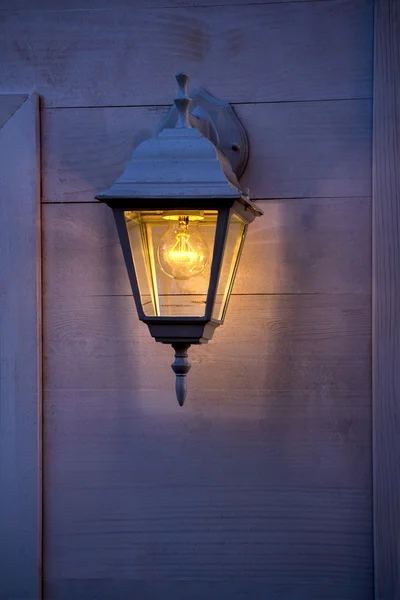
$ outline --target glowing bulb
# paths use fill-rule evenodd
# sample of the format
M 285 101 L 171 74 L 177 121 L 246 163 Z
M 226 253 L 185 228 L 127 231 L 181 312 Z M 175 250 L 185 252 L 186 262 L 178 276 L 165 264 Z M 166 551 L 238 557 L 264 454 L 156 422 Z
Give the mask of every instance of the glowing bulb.
M 176 220 L 170 220 L 168 230 L 161 238 L 157 251 L 158 261 L 163 272 L 170 277 L 181 280 L 188 279 L 202 273 L 208 263 L 209 257 L 209 251 L 206 243 L 198 229 L 198 222 L 195 221 L 189 225 L 189 217 L 180 215 Z

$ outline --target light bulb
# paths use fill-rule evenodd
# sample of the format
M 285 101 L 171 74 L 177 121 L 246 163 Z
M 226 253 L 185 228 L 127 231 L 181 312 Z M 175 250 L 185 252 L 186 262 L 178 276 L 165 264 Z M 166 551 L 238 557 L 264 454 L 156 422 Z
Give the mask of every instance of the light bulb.
M 180 280 L 185 280 L 195 276 L 201 274 L 207 265 L 209 258 L 209 251 L 206 243 L 199 231 L 197 220 L 189 224 L 189 216 L 179 215 L 176 220 L 169 220 L 169 226 L 167 231 L 162 237 L 159 243 L 157 251 L 158 261 L 163 272 L 170 277 Z

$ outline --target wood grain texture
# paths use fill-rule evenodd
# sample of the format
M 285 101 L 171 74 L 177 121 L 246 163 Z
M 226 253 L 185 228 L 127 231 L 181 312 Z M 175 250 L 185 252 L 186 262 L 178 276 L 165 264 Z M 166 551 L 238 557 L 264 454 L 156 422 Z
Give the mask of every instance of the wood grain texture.
M 138 322 L 131 298 L 64 298 L 46 305 L 46 434 L 48 486 L 46 492 L 48 527 L 46 543 L 48 592 L 51 598 L 122 598 L 128 593 L 154 600 L 165 594 L 198 598 L 205 593 L 216 599 L 263 598 L 262 594 L 308 600 L 325 598 L 372 599 L 371 442 L 370 395 L 370 298 L 353 295 L 334 296 L 305 296 L 233 297 L 226 322 L 209 345 L 191 349 L 192 368 L 189 378 L 189 396 L 183 412 L 174 398 L 171 349 L 151 340 L 146 328 Z
M 172 597 L 181 600 L 373 600 L 372 482 L 371 477 L 371 199 L 371 140 L 372 0 L 339 0 L 281 3 L 204 2 L 177 0 L 152 0 L 141 9 L 138 2 L 78 0 L 35 0 L 29 11 L 0 13 L 4 78 L 0 83 L 7 90 L 38 86 L 44 96 L 43 126 L 45 421 L 46 476 L 45 595 L 50 600 L 159 600 Z M 155 343 L 137 317 L 109 208 L 93 202 L 95 194 L 107 188 L 123 170 L 136 144 L 153 135 L 175 92 L 174 73 L 182 69 L 193 73 L 192 90 L 198 85 L 231 102 L 249 134 L 251 157 L 242 183 L 261 201 L 266 214 L 251 227 L 226 323 L 207 346 L 191 348 L 188 400 L 183 411 L 175 401 L 172 348 Z
M 41 334 L 40 185 L 38 111 L 38 97 L 34 93 L 8 119 L 0 130 L 0 383 L 0 535 L 1 542 L 0 571 L 0 599 L 34 600 L 40 598 L 41 572 Z M 11 106 L 9 97 L 4 102 L 13 112 L 21 97 Z M 0 106 L 4 101 L 0 95 Z
M 281 2 L 300 2 L 313 1 L 317 2 L 322 0 L 212 0 L 151 0 L 147 2 L 144 0 L 13 0 L 1 0 L 0 6 L 0 10 L 26 10 L 30 11 L 39 10 L 98 10 L 128 8 L 134 9 L 145 8 L 152 10 L 160 8 L 205 7 L 226 7 L 234 5 L 275 4 Z
M 214 343 L 191 349 L 192 363 L 204 364 L 206 371 L 194 367 L 190 374 L 190 386 L 200 391 L 225 389 L 228 385 L 237 390 L 257 389 L 267 391 L 283 389 L 313 389 L 324 384 L 326 388 L 368 392 L 370 383 L 369 365 L 370 347 L 370 297 L 360 295 L 345 295 L 341 297 L 320 295 L 279 296 L 237 296 L 232 299 L 226 324 L 217 331 Z M 132 297 L 101 297 L 84 296 L 60 298 L 56 302 L 46 299 L 46 389 L 133 389 L 137 390 L 153 388 L 174 394 L 167 384 L 172 376 L 170 368 L 171 349 L 155 343 L 150 337 L 146 326 L 138 321 Z M 147 367 L 154 359 L 158 365 L 156 378 L 149 375 Z
M 109 106 L 170 104 L 176 92 L 174 73 L 184 70 L 192 74 L 192 89 L 201 85 L 213 94 L 231 102 L 252 102 L 371 97 L 372 31 L 372 0 L 332 0 L 328 2 L 304 2 L 187 8 L 100 10 L 3 12 L 0 16 L 2 68 L 1 90 L 15 92 L 35 86 L 43 97 L 45 106 Z
M 375 30 L 374 101 L 373 172 L 373 397 L 374 507 L 375 575 L 375 600 L 390 600 L 400 597 L 400 544 L 399 540 L 400 522 L 400 382 L 399 359 L 400 323 L 400 92 L 400 51 L 399 44 L 400 22 L 400 8 L 397 0 L 384 0 L 376 3 Z
M 228 582 L 207 582 L 204 577 L 194 582 L 178 581 L 171 583 L 164 581 L 149 581 L 134 580 L 126 578 L 118 580 L 101 578 L 80 580 L 74 579 L 52 581 L 48 587 L 48 592 L 54 600 L 68 600 L 72 597 L 77 600 L 108 600 L 112 598 L 124 599 L 129 597 L 146 598 L 146 600 L 162 600 L 172 597 L 176 600 L 203 600 L 207 598 L 211 600 L 265 600 L 267 594 L 268 600 L 282 600 L 283 598 L 293 600 L 338 600 L 365 600 L 372 600 L 368 587 L 361 585 L 358 579 L 351 583 L 338 586 L 327 582 L 327 577 L 321 582 L 322 576 L 317 582 L 314 576 L 308 583 L 300 582 L 295 585 L 296 593 L 292 592 L 294 588 L 292 581 L 286 581 L 286 575 L 282 572 L 280 581 L 272 584 L 262 581 L 255 581 L 251 579 L 240 579 L 231 577 Z M 267 562 L 271 551 L 267 551 Z M 248 551 L 246 547 L 244 554 Z
M 79 467 L 76 455 L 57 455 L 65 471 L 57 480 L 60 491 L 52 499 L 59 502 L 63 493 L 64 519 L 58 511 L 50 514 L 58 520 L 52 543 L 49 568 L 54 575 L 47 587 L 49 597 L 59 600 L 73 597 L 85 600 L 134 597 L 158 600 L 169 597 L 222 600 L 265 599 L 318 600 L 328 598 L 332 600 L 372 600 L 371 510 L 371 493 L 365 490 L 288 488 L 268 483 L 274 464 L 260 460 L 268 433 L 254 435 L 251 446 L 247 443 L 257 428 L 256 422 L 245 427 L 232 426 L 229 433 L 237 438 L 237 444 L 218 444 L 217 437 L 228 433 L 218 424 L 210 423 L 210 430 L 179 443 L 161 433 L 161 420 L 154 422 L 156 444 L 163 444 L 163 451 L 152 462 L 148 457 L 151 436 L 142 433 L 143 421 L 137 421 L 133 437 L 126 432 L 124 441 L 117 450 L 112 434 L 80 446 L 82 461 Z M 150 484 L 137 484 L 136 468 L 142 452 L 150 467 L 152 479 Z M 97 447 L 100 458 L 107 456 L 106 468 L 102 479 L 92 476 Z M 285 458 L 274 460 L 278 468 L 293 456 L 291 449 L 278 449 L 272 440 L 267 446 Z M 203 483 L 202 475 L 213 462 L 221 466 L 214 474 L 215 484 Z M 158 485 L 157 478 L 165 469 L 177 483 Z M 201 478 L 199 483 L 185 483 L 185 476 L 192 473 Z M 168 420 L 172 432 L 181 437 L 186 425 L 176 427 Z M 243 478 L 232 477 L 231 459 L 237 461 L 237 473 Z M 108 456 L 100 448 L 103 443 L 110 450 Z M 89 476 L 85 486 L 80 483 L 86 472 Z M 185 465 L 181 464 L 183 447 L 186 451 Z M 79 473 L 78 483 L 73 481 L 74 472 Z M 258 478 L 257 485 L 245 481 Z M 125 453 L 130 451 L 132 458 L 128 461 Z M 116 395 L 108 399 L 111 407 Z M 93 552 L 94 544 L 97 550 L 97 561 Z
M 304 199 L 259 201 L 265 216 L 256 220 L 249 229 L 233 294 L 318 293 L 352 293 L 371 294 L 371 198 Z M 44 228 L 43 250 L 44 256 L 44 294 L 55 303 L 60 296 L 130 295 L 131 291 L 112 212 L 105 204 L 76 203 L 72 204 L 44 204 L 42 208 Z
M 271 104 L 253 104 L 236 106 L 236 111 L 247 131 L 250 143 L 250 159 L 241 183 L 250 188 L 253 198 L 343 197 L 371 195 L 371 125 L 372 109 L 370 100 Z M 166 109 L 154 107 L 116 108 L 45 110 L 43 116 L 43 202 L 93 202 L 95 194 L 108 188 L 124 169 L 134 147 L 154 134 Z

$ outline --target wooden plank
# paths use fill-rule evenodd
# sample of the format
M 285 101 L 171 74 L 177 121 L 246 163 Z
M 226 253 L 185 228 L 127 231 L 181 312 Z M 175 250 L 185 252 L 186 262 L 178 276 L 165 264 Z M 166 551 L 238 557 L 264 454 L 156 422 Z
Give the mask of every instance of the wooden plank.
M 232 102 L 252 102 L 371 97 L 372 27 L 372 0 L 334 0 L 327 2 L 307 2 L 214 6 L 180 8 L 101 10 L 86 10 L 6 12 L 2 14 L 1 52 L 3 63 L 1 86 L 4 91 L 15 92 L 35 86 L 43 97 L 45 106 L 108 106 L 170 104 L 176 92 L 175 73 L 183 70 L 193 74 L 192 89 L 201 85 L 217 96 Z
M 371 198 L 304 199 L 259 201 L 259 205 L 264 211 L 264 217 L 256 220 L 249 229 L 234 290 L 234 294 L 299 293 L 354 293 L 371 294 Z M 109 295 L 130 295 L 131 291 L 111 209 L 102 204 L 43 204 L 44 294 L 55 303 L 60 296 Z
M 226 390 L 230 386 L 245 393 L 247 389 L 280 390 L 316 390 L 323 386 L 328 390 L 350 390 L 370 394 L 370 297 L 361 295 L 326 296 L 309 294 L 302 296 L 237 296 L 232 298 L 226 324 L 218 330 L 211 344 L 191 349 L 191 359 L 201 367 L 193 368 L 190 374 L 190 384 L 196 397 L 208 396 L 208 390 Z M 138 321 L 132 297 L 116 297 L 77 296 L 46 300 L 46 389 L 130 389 L 134 390 L 153 389 L 162 390 L 166 398 L 173 398 L 171 362 L 171 347 L 158 344 L 151 339 L 146 326 Z M 157 364 L 157 377 L 152 377 L 148 370 L 148 364 Z
M 72 597 L 76 600 L 109 600 L 109 598 L 140 597 L 149 600 L 162 600 L 172 597 L 176 600 L 202 600 L 206 598 L 213 600 L 241 600 L 247 596 L 255 600 L 263 600 L 266 593 L 269 600 L 282 600 L 282 598 L 295 598 L 295 600 L 338 600 L 353 600 L 358 597 L 359 592 L 364 593 L 363 599 L 372 600 L 368 586 L 361 586 L 358 580 L 354 583 L 347 584 L 339 589 L 334 585 L 327 583 L 326 578 L 324 583 L 316 583 L 314 577 L 307 583 L 297 583 L 293 585 L 292 580 L 287 581 L 286 574 L 280 572 L 281 580 L 271 585 L 262 580 L 247 579 L 247 580 L 230 577 L 229 581 L 207 582 L 203 575 L 201 581 L 189 582 L 175 581 L 133 580 L 128 578 L 117 580 L 109 578 L 77 580 L 72 578 L 62 580 L 52 581 L 48 589 L 52 600 L 68 600 Z M 294 587 L 297 595 L 293 596 Z M 242 553 L 247 554 L 245 547 Z M 269 554 L 266 560 L 269 561 Z
M 197 594 L 198 580 L 204 580 L 202 591 L 241 598 L 239 590 L 268 591 L 277 598 L 296 589 L 296 599 L 372 597 L 371 445 L 370 394 L 370 306 L 368 298 L 317 296 L 234 298 L 227 322 L 208 346 L 193 349 L 188 402 L 181 412 L 174 397 L 170 348 L 152 342 L 145 327 L 138 323 L 131 298 L 60 299 L 46 310 L 47 386 L 46 419 L 46 445 L 48 449 L 47 526 L 46 532 L 48 591 L 50 598 L 107 598 L 107 594 L 135 592 L 149 599 L 161 598 L 162 593 Z M 243 322 L 243 314 L 254 316 Z
M 38 112 L 38 96 L 33 93 L 0 129 L 0 179 L 1 183 L 0 204 L 0 341 L 0 534 L 1 543 L 0 576 L 0 597 L 6 599 L 34 600 L 40 597 L 41 575 L 41 335 L 40 186 Z M 10 107 L 10 97 L 4 101 Z
M 51 466 L 51 473 L 58 485 L 48 499 L 53 525 L 48 533 L 49 565 L 48 597 L 54 600 L 65 600 L 72 597 L 87 600 L 135 596 L 152 600 L 172 597 L 201 599 L 205 597 L 242 600 L 250 592 L 250 598 L 294 598 L 302 600 L 373 598 L 372 569 L 371 491 L 336 487 L 311 489 L 285 485 L 288 461 L 298 455 L 282 443 L 267 440 L 267 431 L 258 434 L 257 420 L 241 428 L 238 421 L 230 423 L 227 431 L 220 422 L 202 421 L 203 432 L 188 433 L 196 424 L 197 418 L 169 421 L 176 438 L 162 432 L 162 418 L 153 419 L 153 434 L 148 428 L 147 419 L 139 418 L 133 427 L 131 418 L 123 424 L 121 415 L 108 423 L 125 431 L 123 440 L 105 428 L 95 443 L 90 431 L 88 441 L 83 434 L 76 443 L 82 454 L 80 462 L 76 452 L 68 452 L 65 438 L 54 448 L 62 469 Z M 284 468 L 277 488 L 269 475 L 280 467 Z M 147 466 L 150 484 L 141 483 Z M 104 461 L 103 478 L 99 472 L 99 459 Z M 170 484 L 164 485 L 164 472 L 169 472 Z M 115 401 L 115 393 L 106 399 L 110 407 Z M 87 402 L 87 396 L 78 396 L 82 404 Z M 268 451 L 274 453 L 274 460 L 268 461 Z M 182 433 L 186 452 L 182 455 Z M 67 405 L 72 396 L 63 396 Z M 162 445 L 162 451 L 155 452 L 158 444 Z M 131 453 L 129 466 L 126 451 Z
M 13 0 L 2 0 L 0 10 L 26 10 L 30 11 L 37 10 L 98 10 L 128 8 L 134 9 L 145 8 L 152 10 L 160 8 L 204 7 L 206 6 L 215 7 L 216 5 L 220 7 L 236 5 L 263 4 L 285 2 L 293 2 L 293 0 L 228 0 L 199 0 L 150 0 L 148 3 L 143 0 Z M 305 1 L 321 1 L 319 0 L 295 0 L 296 2 Z
M 400 337 L 400 160 L 400 51 L 399 47 L 400 9 L 397 0 L 382 0 L 376 3 L 375 27 L 373 173 L 373 416 L 374 500 L 375 584 L 375 600 L 390 600 L 400 597 L 400 548 L 399 541 L 400 519 L 400 423 L 399 419 L 400 407 L 399 341 Z
M 152 342 L 146 328 L 138 323 L 131 298 L 64 298 L 50 304 L 46 313 L 46 445 L 48 449 L 47 526 L 46 534 L 48 590 L 50 598 L 107 598 L 114 590 L 158 600 L 165 593 L 197 598 L 199 581 L 211 598 L 241 598 L 246 588 L 258 598 L 265 589 L 275 598 L 296 592 L 296 599 L 357 598 L 372 600 L 372 560 L 370 344 L 370 304 L 368 296 L 304 296 L 234 297 L 226 323 L 208 346 L 190 349 L 193 367 L 189 377 L 189 396 L 184 411 L 178 407 L 174 395 L 170 348 Z
M 250 187 L 253 198 L 342 197 L 371 195 L 371 102 L 367 100 L 271 104 L 253 104 L 236 106 L 236 110 L 248 133 L 251 153 L 249 163 L 241 181 L 244 186 Z M 96 193 L 105 190 L 120 175 L 131 156 L 132 149 L 145 139 L 154 135 L 166 109 L 159 107 L 45 110 L 43 116 L 43 201 L 48 202 L 92 202 Z

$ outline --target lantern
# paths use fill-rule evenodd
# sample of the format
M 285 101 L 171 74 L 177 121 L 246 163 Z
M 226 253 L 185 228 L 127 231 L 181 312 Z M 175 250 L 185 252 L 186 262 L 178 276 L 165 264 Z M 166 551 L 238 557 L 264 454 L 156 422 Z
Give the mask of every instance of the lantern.
M 244 131 L 229 105 L 214 99 L 203 90 L 198 90 L 194 96 L 195 108 L 189 112 L 192 101 L 187 92 L 188 75 L 180 74 L 176 76 L 179 86 L 179 93 L 161 131 L 155 137 L 141 143 L 136 149 L 124 172 L 109 189 L 95 197 L 112 208 L 139 318 L 146 324 L 156 341 L 172 345 L 175 351 L 175 360 L 171 367 L 176 375 L 176 393 L 179 404 L 183 405 L 186 395 L 186 375 L 191 367 L 186 354 L 191 344 L 207 343 L 212 337 L 215 329 L 224 321 L 248 226 L 262 212 L 241 189 L 228 156 L 232 154 L 237 173 L 244 169 L 247 152 L 247 141 Z

